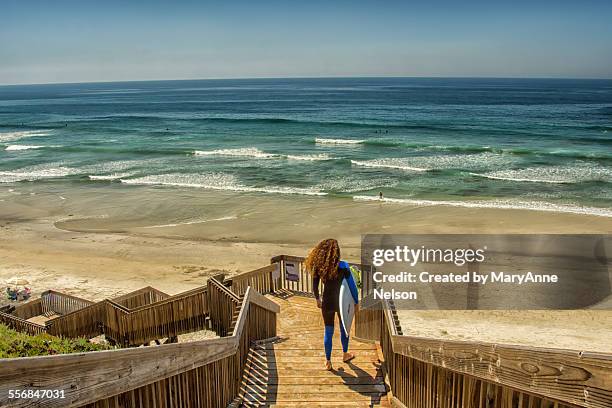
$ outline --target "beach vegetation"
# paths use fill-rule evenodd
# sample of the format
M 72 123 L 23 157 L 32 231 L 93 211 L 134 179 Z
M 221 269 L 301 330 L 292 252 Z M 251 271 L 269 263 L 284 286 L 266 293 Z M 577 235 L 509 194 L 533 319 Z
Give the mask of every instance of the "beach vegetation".
M 76 353 L 105 350 L 112 349 L 109 345 L 93 343 L 84 338 L 73 339 L 61 338 L 44 333 L 35 335 L 31 335 L 11 329 L 5 325 L 0 324 L 0 358 L 7 358 L 37 356 Z

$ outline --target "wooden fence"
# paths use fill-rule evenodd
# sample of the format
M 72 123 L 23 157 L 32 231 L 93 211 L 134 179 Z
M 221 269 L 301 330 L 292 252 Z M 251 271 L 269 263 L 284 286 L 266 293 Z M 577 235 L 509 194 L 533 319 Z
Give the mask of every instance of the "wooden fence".
M 10 314 L 14 316 L 18 317 L 22 319 L 28 319 L 35 316 L 41 315 L 43 312 L 42 303 L 42 299 L 38 298 L 30 301 L 22 305 L 16 306 Z
M 238 290 L 238 294 L 231 291 L 217 279 L 211 278 L 209 285 L 213 284 L 216 290 L 209 296 L 207 285 L 171 296 L 151 287 L 143 288 L 112 300 L 108 299 L 95 303 L 73 296 L 53 291 L 44 292 L 40 298 L 15 308 L 22 317 L 6 312 L 0 315 L 0 321 L 15 329 L 32 334 L 46 332 L 58 336 L 73 338 L 81 337 L 90 338 L 105 334 L 107 339 L 122 346 L 138 346 L 157 339 L 174 338 L 181 334 L 206 329 L 208 324 L 210 297 L 214 298 L 213 323 L 214 329 L 225 335 L 232 330 L 231 321 L 235 319 L 241 297 L 249 286 L 267 293 L 272 292 L 274 287 L 271 276 L 274 266 L 270 265 L 238 276 L 234 282 L 228 281 L 229 286 L 233 283 Z M 28 318 L 45 313 L 50 312 L 61 314 L 42 325 L 26 322 Z M 229 303 L 219 302 L 220 295 L 229 299 Z
M 79 310 L 94 304 L 94 302 L 74 296 L 51 290 L 42 293 L 41 296 L 42 313 L 53 313 L 63 315 Z
M 461 341 L 445 341 L 397 334 L 397 328 L 389 303 L 382 308 L 381 345 L 385 358 L 389 381 L 394 397 L 407 407 L 491 407 L 540 408 L 574 406 L 600 408 L 612 406 L 612 355 L 577 351 Z
M 59 316 L 46 322 L 46 329 L 49 334 L 63 337 L 74 338 L 81 337 L 88 338 L 92 338 L 103 334 L 103 322 L 105 318 L 105 302 L 97 302 L 64 315 Z
M 237 397 L 248 349 L 253 341 L 276 336 L 276 315 L 279 311 L 279 306 L 250 288 L 245 293 L 234 329 L 228 337 L 176 344 L 54 356 L 3 359 L 0 374 L 0 406 L 15 407 L 29 407 L 35 402 L 47 407 L 103 407 L 107 408 L 142 407 L 225 407 Z M 54 389 L 64 391 L 65 399 L 8 399 L 8 392 L 12 389 Z M 218 298 L 231 302 L 230 298 Z
M 115 339 L 119 344 L 132 345 L 146 344 L 153 340 L 165 338 L 173 338 L 181 334 L 205 329 L 209 310 L 209 303 L 206 285 L 198 288 L 178 294 L 150 304 L 146 304 L 122 314 L 121 334 Z
M 128 293 L 119 297 L 113 298 L 114 302 L 129 309 L 133 309 L 167 299 L 167 298 L 171 296 L 150 286 Z
M 298 294 L 308 296 L 313 296 L 313 276 L 303 265 L 305 258 L 296 256 L 284 255 L 280 255 L 271 258 L 270 263 L 279 270 L 279 276 L 276 280 L 276 287 L 282 289 Z M 356 263 L 349 263 L 350 266 L 354 266 L 361 270 L 365 269 L 363 265 Z M 322 293 L 322 288 L 319 289 Z
M 244 295 L 248 287 L 250 287 L 262 294 L 273 293 L 279 286 L 278 279 L 274 278 L 274 273 L 279 266 L 275 263 L 249 272 L 247 272 L 231 278 L 231 291 L 240 296 Z
M 11 314 L 4 312 L 0 312 L 0 323 L 4 324 L 10 328 L 19 331 L 32 335 L 40 334 L 45 332 L 46 330 L 45 326 L 27 321 L 27 320 Z
M 207 285 L 210 308 L 209 313 L 213 329 L 221 336 L 225 336 L 233 330 L 233 325 L 237 317 L 241 303 L 241 298 L 225 286 L 215 278 L 209 278 Z

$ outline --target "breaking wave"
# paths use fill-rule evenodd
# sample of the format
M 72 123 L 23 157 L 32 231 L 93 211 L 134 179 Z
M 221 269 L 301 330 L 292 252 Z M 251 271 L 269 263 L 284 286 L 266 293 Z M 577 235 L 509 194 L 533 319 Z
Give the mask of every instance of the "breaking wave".
M 279 156 L 274 154 L 264 152 L 257 148 L 251 147 L 246 148 L 222 149 L 207 151 L 196 150 L 194 153 L 197 156 L 223 156 L 246 157 L 251 157 L 263 159 L 273 158 Z
M 20 151 L 25 150 L 40 149 L 45 147 L 47 146 L 33 145 L 10 145 L 5 148 L 6 151 Z
M 328 194 L 314 188 L 304 188 L 280 186 L 270 186 L 258 187 L 242 185 L 234 176 L 223 173 L 209 173 L 207 174 L 168 174 L 154 175 L 131 179 L 121 179 L 121 183 L 136 185 L 154 185 L 184 187 L 241 192 L 251 192 L 304 195 L 321 196 Z
M 37 136 L 47 136 L 50 132 L 46 130 L 31 130 L 29 131 L 20 131 L 4 132 L 0 132 L 0 142 L 10 142 L 26 138 Z
M 316 138 L 315 141 L 316 144 L 338 145 L 356 145 L 361 144 L 365 142 L 365 140 L 345 139 L 341 139 L 321 138 Z
M 540 211 L 589 215 L 605 217 L 612 217 L 612 210 L 604 208 L 589 207 L 574 205 L 558 204 L 546 202 L 534 201 L 494 200 L 489 201 L 483 200 L 468 201 L 440 200 L 404 199 L 390 198 L 385 198 L 381 199 L 377 196 L 354 196 L 352 200 L 361 201 L 373 201 L 412 205 L 415 206 L 446 206 L 470 208 L 508 209 Z

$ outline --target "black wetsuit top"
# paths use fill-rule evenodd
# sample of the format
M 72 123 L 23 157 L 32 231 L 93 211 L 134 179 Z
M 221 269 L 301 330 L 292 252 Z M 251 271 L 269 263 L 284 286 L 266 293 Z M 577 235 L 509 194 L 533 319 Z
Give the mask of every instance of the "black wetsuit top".
M 322 299 L 322 309 L 325 311 L 339 312 L 339 294 L 343 279 L 348 278 L 351 273 L 349 268 L 343 268 L 339 266 L 338 270 L 338 274 L 335 279 L 324 282 L 324 287 Z M 319 276 L 315 275 L 313 279 L 313 290 L 315 298 L 320 299 L 319 286 L 321 280 Z

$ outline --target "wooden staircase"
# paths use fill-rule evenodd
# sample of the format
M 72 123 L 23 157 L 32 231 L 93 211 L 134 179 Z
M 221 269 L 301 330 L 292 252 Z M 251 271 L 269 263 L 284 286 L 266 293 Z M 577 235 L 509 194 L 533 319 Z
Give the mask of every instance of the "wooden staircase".
M 323 324 L 320 311 L 312 298 L 292 297 L 286 299 L 270 298 L 281 305 L 278 337 L 253 344 L 249 352 L 240 393 L 236 406 L 251 407 L 366 407 L 389 406 L 381 365 L 375 345 L 351 339 L 350 349 L 357 357 L 349 363 L 343 363 L 340 339 L 337 325 L 335 332 L 332 356 L 333 371 L 324 371 Z

